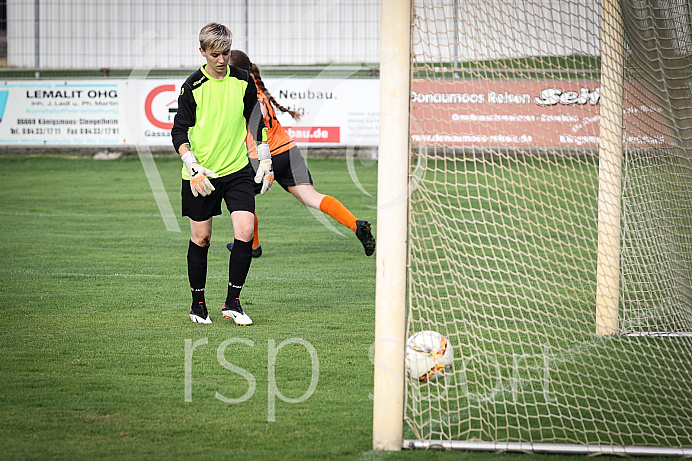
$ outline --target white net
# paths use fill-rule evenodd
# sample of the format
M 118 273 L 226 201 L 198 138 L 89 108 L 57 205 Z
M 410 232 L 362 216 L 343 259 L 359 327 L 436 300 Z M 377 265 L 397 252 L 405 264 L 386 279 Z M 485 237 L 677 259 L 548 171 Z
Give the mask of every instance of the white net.
M 455 349 L 454 369 L 443 381 L 422 383 L 407 379 L 404 439 L 423 441 L 475 441 L 594 445 L 692 448 L 692 227 L 692 9 L 687 0 L 641 0 L 621 2 L 623 34 L 611 38 L 623 44 L 624 77 L 622 177 L 619 300 L 616 335 L 596 335 L 596 330 L 601 84 L 602 1 L 500 0 L 437 0 L 415 2 L 412 17 L 411 158 L 407 336 L 422 330 L 437 330 L 448 338 Z
M 690 282 L 692 275 L 692 96 L 692 8 L 688 1 L 670 2 L 646 2 L 639 0 L 627 9 L 624 19 L 628 36 L 628 52 L 627 81 L 632 83 L 627 94 L 633 109 L 650 108 L 655 110 L 630 110 L 625 112 L 625 139 L 635 138 L 642 145 L 629 147 L 626 156 L 623 201 L 623 329 L 628 332 L 645 333 L 692 331 L 692 294 Z

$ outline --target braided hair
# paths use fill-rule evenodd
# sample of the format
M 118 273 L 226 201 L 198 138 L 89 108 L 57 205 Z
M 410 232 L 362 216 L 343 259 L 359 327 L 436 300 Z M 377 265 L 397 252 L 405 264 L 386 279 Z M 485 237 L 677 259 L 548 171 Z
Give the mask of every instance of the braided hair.
M 230 65 L 249 71 L 248 72 L 253 76 L 258 87 L 267 97 L 272 105 L 282 112 L 287 113 L 295 120 L 299 120 L 301 116 L 300 112 L 293 110 L 287 108 L 277 102 L 267 89 L 261 78 L 260 71 L 257 65 L 251 62 L 248 56 L 243 52 L 239 50 L 232 50 L 230 54 Z

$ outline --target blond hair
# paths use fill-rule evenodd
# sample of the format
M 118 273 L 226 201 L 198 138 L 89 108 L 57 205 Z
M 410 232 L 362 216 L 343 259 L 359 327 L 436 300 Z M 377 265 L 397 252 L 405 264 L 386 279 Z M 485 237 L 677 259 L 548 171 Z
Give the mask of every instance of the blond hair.
M 205 51 L 214 52 L 222 52 L 230 49 L 232 41 L 232 33 L 225 25 L 212 22 L 202 28 L 199 34 L 200 47 Z

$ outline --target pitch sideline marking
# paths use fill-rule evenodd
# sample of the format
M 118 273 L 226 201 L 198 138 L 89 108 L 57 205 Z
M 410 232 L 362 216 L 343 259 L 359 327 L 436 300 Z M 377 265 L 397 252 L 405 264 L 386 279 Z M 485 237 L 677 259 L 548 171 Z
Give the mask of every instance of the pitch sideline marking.
M 148 181 L 166 228 L 168 231 L 181 233 L 181 230 L 174 213 L 168 196 L 165 190 L 164 186 L 149 147 L 137 145 L 137 150 L 142 166 L 147 177 Z

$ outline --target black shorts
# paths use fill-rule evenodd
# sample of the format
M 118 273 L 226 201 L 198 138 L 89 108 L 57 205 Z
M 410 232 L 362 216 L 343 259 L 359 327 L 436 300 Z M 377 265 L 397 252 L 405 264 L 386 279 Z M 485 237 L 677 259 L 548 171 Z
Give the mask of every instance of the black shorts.
M 190 181 L 183 178 L 181 192 L 182 215 L 188 217 L 194 221 L 204 221 L 215 216 L 222 214 L 221 203 L 223 199 L 229 212 L 238 211 L 246 211 L 254 213 L 255 209 L 254 192 L 254 173 L 249 163 L 242 169 L 229 175 L 218 178 L 209 178 L 215 189 L 211 194 L 205 197 L 193 195 L 190 186 Z
M 302 184 L 314 184 L 304 159 L 298 147 L 294 147 L 285 152 L 272 156 L 272 164 L 275 177 L 275 182 L 278 182 L 286 191 L 291 186 Z M 250 159 L 255 172 L 258 167 L 258 159 Z M 255 186 L 255 193 L 259 193 L 261 188 L 261 184 Z

